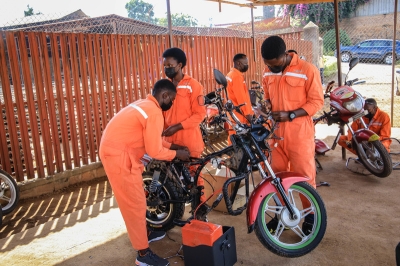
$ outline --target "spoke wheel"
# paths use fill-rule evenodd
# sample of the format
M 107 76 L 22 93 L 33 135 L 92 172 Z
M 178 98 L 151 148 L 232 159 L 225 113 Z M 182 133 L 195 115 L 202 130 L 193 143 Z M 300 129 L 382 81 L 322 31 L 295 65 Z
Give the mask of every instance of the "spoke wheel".
M 390 175 L 392 171 L 393 167 L 391 159 L 389 154 L 385 148 L 379 140 L 370 142 L 368 141 L 361 141 L 357 147 L 357 153 L 359 158 L 361 162 L 370 172 L 376 176 L 381 177 L 386 177 Z M 364 157 L 362 153 L 365 153 L 365 157 Z
M 12 176 L 6 172 L 2 170 L 0 170 L 0 203 L 2 210 L 3 215 L 10 213 L 15 209 L 19 200 L 20 194 L 19 189 L 16 182 Z

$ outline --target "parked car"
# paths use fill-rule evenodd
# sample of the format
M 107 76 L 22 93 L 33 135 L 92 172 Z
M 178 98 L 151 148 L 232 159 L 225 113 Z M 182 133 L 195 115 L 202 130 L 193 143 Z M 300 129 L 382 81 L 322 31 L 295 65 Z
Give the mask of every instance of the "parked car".
M 392 64 L 392 49 L 393 41 L 389 39 L 369 39 L 352 46 L 341 46 L 341 62 L 349 62 L 351 58 L 355 57 L 359 57 L 361 59 L 376 59 L 382 61 L 386 64 Z M 398 39 L 396 42 L 396 62 L 400 57 L 400 42 Z M 335 57 L 337 53 L 335 50 Z

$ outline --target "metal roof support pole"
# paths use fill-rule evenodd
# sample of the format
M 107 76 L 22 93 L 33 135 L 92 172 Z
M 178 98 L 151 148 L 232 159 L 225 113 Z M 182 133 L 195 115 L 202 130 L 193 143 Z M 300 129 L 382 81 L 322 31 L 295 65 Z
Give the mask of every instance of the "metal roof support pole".
M 253 44 L 253 48 L 254 62 L 256 62 L 256 57 L 257 59 L 256 52 L 256 42 L 255 37 L 254 22 L 254 18 L 253 11 L 254 7 L 251 3 L 250 7 L 251 9 L 251 20 L 252 32 Z
M 338 4 L 339 0 L 334 0 L 334 6 L 335 24 L 336 44 L 337 58 L 338 78 L 338 86 L 342 86 L 342 79 L 341 60 L 340 41 L 339 21 L 339 13 Z M 342 159 L 345 160 L 346 158 L 346 149 L 342 147 Z M 340 129 L 341 135 L 344 135 L 345 133 L 344 125 L 340 125 Z
M 395 67 L 397 59 L 396 50 L 396 38 L 397 18 L 397 14 L 398 4 L 398 0 L 395 0 L 394 3 L 394 25 L 393 30 L 394 28 L 393 35 L 393 39 L 392 58 L 392 83 L 391 102 L 391 125 L 393 128 L 393 118 L 394 94 L 394 89 L 395 75 L 397 75 L 395 71 Z M 399 85 L 397 84 L 396 84 L 397 86 Z
M 170 8 L 170 0 L 166 0 L 167 6 L 167 15 L 168 25 L 169 35 L 170 43 L 170 47 L 173 47 L 173 41 L 172 24 Z

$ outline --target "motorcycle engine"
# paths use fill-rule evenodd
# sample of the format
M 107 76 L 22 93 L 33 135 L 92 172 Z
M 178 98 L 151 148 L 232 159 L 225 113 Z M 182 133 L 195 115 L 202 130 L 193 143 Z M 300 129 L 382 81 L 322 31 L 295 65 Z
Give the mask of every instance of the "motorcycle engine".
M 228 168 L 235 170 L 239 170 L 238 169 L 243 159 L 243 157 L 244 153 L 242 149 L 238 149 L 236 152 L 232 152 L 230 155 L 230 157 L 224 160 L 224 165 Z

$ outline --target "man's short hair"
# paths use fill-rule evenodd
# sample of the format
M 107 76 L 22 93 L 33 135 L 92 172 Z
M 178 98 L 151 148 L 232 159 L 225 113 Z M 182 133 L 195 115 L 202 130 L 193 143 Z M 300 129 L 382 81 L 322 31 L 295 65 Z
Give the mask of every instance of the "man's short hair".
M 285 54 L 286 49 L 286 45 L 284 41 L 281 37 L 277 36 L 271 36 L 267 38 L 266 38 L 262 44 L 261 49 L 261 54 L 263 58 L 263 59 L 268 60 L 279 58 L 281 56 Z
M 235 62 L 240 59 L 248 57 L 246 55 L 242 53 L 240 53 L 236 54 L 233 58 L 233 62 Z
M 177 91 L 175 85 L 168 79 L 159 79 L 154 85 L 152 91 L 152 95 L 155 96 L 164 91 L 167 91 L 172 93 L 176 93 Z
M 164 57 L 162 58 L 173 57 L 176 61 L 177 59 L 178 64 L 181 63 L 182 63 L 182 67 L 183 69 L 186 65 L 187 59 L 185 54 L 184 51 L 179 48 L 175 47 L 171 48 L 170 48 L 166 50 L 165 50 L 162 56 Z
M 371 98 L 367 98 L 365 101 L 366 104 L 374 104 L 372 105 L 377 106 L 377 103 L 375 99 Z

